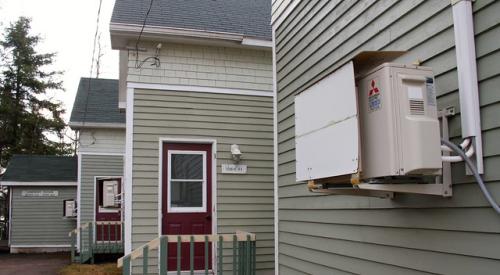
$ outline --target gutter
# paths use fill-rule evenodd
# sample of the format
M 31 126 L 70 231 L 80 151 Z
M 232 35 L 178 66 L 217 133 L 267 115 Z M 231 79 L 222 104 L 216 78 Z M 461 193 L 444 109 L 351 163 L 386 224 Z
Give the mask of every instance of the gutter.
M 477 71 L 477 67 L 475 47 L 475 38 L 473 22 L 472 0 L 451 0 L 453 16 L 456 56 L 458 80 L 461 118 L 462 138 L 471 138 L 475 154 L 473 159 L 480 174 L 484 173 L 483 162 L 482 137 L 480 115 L 479 93 Z M 471 173 L 468 169 L 467 174 Z
M 101 129 L 125 129 L 126 127 L 125 123 L 108 123 L 88 122 L 84 122 L 86 123 L 80 122 L 73 122 L 69 121 L 68 126 L 75 130 L 77 130 L 85 128 L 91 128 L 96 129 L 94 128 Z

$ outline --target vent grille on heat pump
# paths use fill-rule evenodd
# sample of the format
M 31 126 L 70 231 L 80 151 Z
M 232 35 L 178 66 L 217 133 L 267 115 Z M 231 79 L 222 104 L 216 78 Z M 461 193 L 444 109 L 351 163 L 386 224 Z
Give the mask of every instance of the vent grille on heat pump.
M 424 101 L 422 100 L 409 99 L 410 109 L 410 114 L 413 115 L 424 115 L 425 113 L 424 105 Z

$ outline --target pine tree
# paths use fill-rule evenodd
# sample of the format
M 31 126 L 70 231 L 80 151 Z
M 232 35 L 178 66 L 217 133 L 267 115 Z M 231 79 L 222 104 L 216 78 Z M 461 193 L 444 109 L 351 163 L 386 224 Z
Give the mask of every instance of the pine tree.
M 0 161 L 0 166 L 4 167 L 13 154 L 41 154 L 62 155 L 71 153 L 71 145 L 64 141 L 65 123 L 61 117 L 65 112 L 62 103 L 49 98 L 47 91 L 63 91 L 62 82 L 57 79 L 63 72 L 50 70 L 46 68 L 53 63 L 56 53 L 49 53 L 41 54 L 36 51 L 36 47 L 40 40 L 40 36 L 30 34 L 31 20 L 21 16 L 16 22 L 12 23 L 6 28 L 0 44 Z M 55 137 L 59 141 L 53 141 Z

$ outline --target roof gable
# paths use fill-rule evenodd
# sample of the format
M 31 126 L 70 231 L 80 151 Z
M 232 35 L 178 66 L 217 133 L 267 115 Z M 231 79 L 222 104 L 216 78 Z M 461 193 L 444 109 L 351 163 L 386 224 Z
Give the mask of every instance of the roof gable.
M 118 80 L 111 79 L 81 78 L 75 99 L 70 119 L 70 124 L 87 123 L 114 123 L 125 124 L 125 114 L 119 110 L 118 103 Z

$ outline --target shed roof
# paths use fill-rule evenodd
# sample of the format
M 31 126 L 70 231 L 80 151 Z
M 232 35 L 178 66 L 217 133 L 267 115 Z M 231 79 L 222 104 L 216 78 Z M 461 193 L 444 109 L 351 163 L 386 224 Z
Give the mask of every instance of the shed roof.
M 165 27 L 228 33 L 239 34 L 249 37 L 267 40 L 272 40 L 271 25 L 271 0 L 162 0 L 153 2 L 150 13 L 147 18 L 146 25 L 151 26 Z M 142 26 L 151 0 L 116 0 L 113 12 L 111 23 L 117 23 L 137 25 Z
M 83 123 L 114 123 L 125 124 L 125 114 L 119 110 L 118 103 L 118 93 L 119 85 L 118 80 L 114 79 L 84 78 L 81 78 L 75 99 L 70 119 L 70 126 Z
M 13 155 L 9 162 L 5 173 L 2 178 L 2 184 L 5 182 L 77 182 L 77 156 L 63 156 L 41 155 Z

